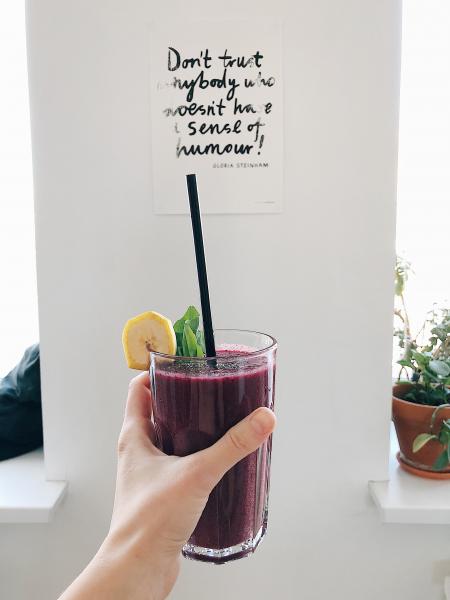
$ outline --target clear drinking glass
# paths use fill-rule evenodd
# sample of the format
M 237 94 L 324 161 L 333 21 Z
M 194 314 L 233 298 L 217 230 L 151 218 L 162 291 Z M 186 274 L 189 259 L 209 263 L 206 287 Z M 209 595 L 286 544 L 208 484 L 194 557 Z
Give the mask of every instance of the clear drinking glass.
M 274 401 L 276 342 L 270 335 L 242 330 L 215 330 L 216 357 L 211 358 L 177 357 L 151 352 L 150 374 L 153 400 L 153 415 L 158 447 L 167 454 L 184 456 L 208 447 L 214 443 L 230 428 L 257 408 L 263 406 L 273 409 Z M 197 527 L 183 549 L 183 554 L 188 558 L 219 564 L 252 554 L 265 534 L 267 526 L 271 441 L 271 436 L 259 450 L 241 461 L 226 473 L 210 495 Z

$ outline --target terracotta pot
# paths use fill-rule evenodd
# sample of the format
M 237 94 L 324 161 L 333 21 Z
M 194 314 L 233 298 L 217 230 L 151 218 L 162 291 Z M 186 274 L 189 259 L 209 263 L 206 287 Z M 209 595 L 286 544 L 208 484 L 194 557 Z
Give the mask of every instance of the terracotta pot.
M 437 472 L 433 470 L 432 465 L 445 448 L 438 441 L 432 440 L 416 453 L 412 451 L 413 443 L 418 434 L 430 432 L 431 417 L 437 407 L 416 404 L 401 399 L 411 387 L 409 383 L 394 385 L 393 390 L 392 419 L 394 423 L 400 448 L 399 459 L 400 464 L 405 467 L 408 471 L 424 477 L 429 477 L 431 473 L 438 473 L 450 478 L 450 467 Z M 445 407 L 437 413 L 432 433 L 438 434 L 442 420 L 450 418 L 450 407 Z M 407 466 L 414 467 L 408 469 Z

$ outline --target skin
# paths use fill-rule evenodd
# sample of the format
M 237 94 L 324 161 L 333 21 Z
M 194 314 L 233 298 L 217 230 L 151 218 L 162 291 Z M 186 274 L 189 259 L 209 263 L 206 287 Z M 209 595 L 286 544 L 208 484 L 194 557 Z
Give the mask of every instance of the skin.
M 161 600 L 167 597 L 174 585 L 179 573 L 181 550 L 197 524 L 210 493 L 225 473 L 240 460 L 257 449 L 271 434 L 275 426 L 275 414 L 267 408 L 259 408 L 231 429 L 215 444 L 209 448 L 186 457 L 167 456 L 154 446 L 155 435 L 151 417 L 151 398 L 148 373 L 142 373 L 131 381 L 126 406 L 125 416 L 118 444 L 118 467 L 114 507 L 109 533 L 95 556 L 87 567 L 61 596 L 59 600 Z

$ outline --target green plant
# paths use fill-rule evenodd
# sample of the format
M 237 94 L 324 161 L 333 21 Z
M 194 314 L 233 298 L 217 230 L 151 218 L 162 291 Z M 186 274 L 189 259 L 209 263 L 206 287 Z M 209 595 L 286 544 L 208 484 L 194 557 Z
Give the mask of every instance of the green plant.
M 177 350 L 176 354 L 179 356 L 194 357 L 201 357 L 205 356 L 205 344 L 203 331 L 199 330 L 200 316 L 199 311 L 193 306 L 189 306 L 184 315 L 174 324 L 174 328 L 177 344 Z
M 433 307 L 419 331 L 414 337 L 411 332 L 410 320 L 407 312 L 404 294 L 406 284 L 411 268 L 411 264 L 398 256 L 395 271 L 395 293 L 398 300 L 394 313 L 401 325 L 394 330 L 394 334 L 398 339 L 399 346 L 402 350 L 402 356 L 398 363 L 401 367 L 399 373 L 398 382 L 404 373 L 408 381 L 412 384 L 404 399 L 414 403 L 435 406 L 440 406 L 450 402 L 450 331 L 450 309 Z M 425 343 L 419 343 L 419 335 L 426 339 Z
M 430 433 L 423 433 L 418 435 L 413 442 L 413 452 L 416 453 L 428 443 L 432 440 L 436 440 L 442 445 L 444 449 L 433 464 L 433 469 L 439 471 L 445 469 L 450 463 L 450 419 L 443 420 L 438 434 L 433 434 L 434 423 L 439 410 L 445 407 L 449 407 L 450 404 L 443 404 L 435 409 L 431 418 L 430 425 Z
M 417 452 L 432 440 L 439 442 L 444 447 L 431 468 L 439 472 L 450 465 L 450 419 L 442 420 L 438 434 L 433 433 L 437 414 L 443 407 L 450 407 L 450 309 L 434 307 L 427 315 L 423 324 L 415 336 L 411 333 L 411 327 L 404 296 L 405 288 L 411 269 L 411 264 L 398 256 L 395 271 L 395 289 L 396 299 L 395 316 L 400 322 L 400 326 L 393 330 L 403 354 L 398 362 L 400 366 L 398 382 L 404 373 L 411 386 L 402 398 L 417 404 L 436 406 L 431 418 L 429 432 L 418 434 L 413 443 L 413 453 Z

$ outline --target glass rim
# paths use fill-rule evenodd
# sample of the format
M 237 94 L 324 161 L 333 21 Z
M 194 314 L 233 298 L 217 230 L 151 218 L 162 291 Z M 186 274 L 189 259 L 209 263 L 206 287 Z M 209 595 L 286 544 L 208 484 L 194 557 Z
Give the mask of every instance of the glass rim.
M 214 359 L 222 362 L 227 361 L 235 361 L 240 358 L 245 359 L 252 358 L 277 348 L 278 344 L 277 340 L 269 334 L 257 331 L 243 329 L 225 328 L 219 328 L 214 330 L 214 332 L 235 332 L 260 335 L 267 337 L 271 343 L 265 348 L 253 351 L 252 351 L 242 355 L 218 356 L 206 356 L 201 357 L 193 356 L 181 356 L 159 352 L 151 350 L 150 353 L 150 359 L 153 356 L 167 358 L 174 360 L 205 361 Z

